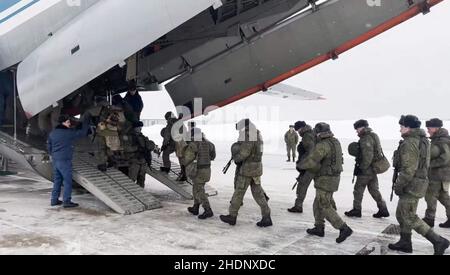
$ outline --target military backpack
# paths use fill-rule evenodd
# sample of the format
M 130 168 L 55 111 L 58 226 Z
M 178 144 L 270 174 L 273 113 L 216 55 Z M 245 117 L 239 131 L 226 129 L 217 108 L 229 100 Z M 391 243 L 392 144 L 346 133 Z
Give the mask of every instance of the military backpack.
M 377 174 L 382 174 L 386 172 L 390 168 L 390 164 L 388 160 L 385 156 L 382 149 L 380 141 L 377 135 L 375 135 L 371 133 L 370 135 L 374 141 L 375 142 L 374 151 L 375 149 L 374 156 L 374 160 L 372 164 L 373 171 Z

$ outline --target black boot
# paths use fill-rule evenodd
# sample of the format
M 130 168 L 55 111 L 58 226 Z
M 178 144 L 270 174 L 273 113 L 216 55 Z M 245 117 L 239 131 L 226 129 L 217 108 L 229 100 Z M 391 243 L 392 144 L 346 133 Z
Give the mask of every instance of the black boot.
M 435 223 L 434 219 L 431 219 L 427 217 L 424 217 L 422 220 L 428 225 L 432 228 L 434 227 L 434 223 Z
M 220 215 L 220 220 L 233 226 L 236 224 L 236 220 L 238 218 L 230 215 Z
M 293 158 L 293 162 L 296 162 L 296 158 L 294 156 Z
M 187 178 L 184 172 L 184 170 L 185 169 L 181 168 L 181 172 L 179 176 L 177 177 L 176 181 L 180 181 L 183 182 L 187 180 Z
M 449 219 L 444 223 L 439 224 L 439 227 L 444 228 L 450 228 L 450 219 Z
M 294 213 L 303 213 L 303 208 L 300 206 L 295 206 L 293 207 L 288 209 L 289 212 Z
M 362 216 L 361 214 L 361 210 L 353 209 L 351 210 L 344 213 L 344 214 L 349 217 L 356 217 L 360 218 Z
M 194 215 L 198 215 L 199 213 L 199 208 L 200 204 L 195 204 L 191 207 L 188 207 L 187 209 L 190 213 Z
M 393 244 L 389 244 L 388 247 L 389 249 L 406 253 L 411 253 L 413 252 L 411 238 L 412 234 L 410 233 L 400 233 L 400 239 L 397 243 Z
M 51 201 L 51 204 L 49 205 L 54 206 L 58 206 L 63 204 L 64 203 L 60 200 L 56 200 L 58 201 Z
M 270 216 L 265 216 L 263 217 L 262 217 L 261 221 L 257 222 L 256 226 L 257 225 L 259 227 L 265 227 L 272 226 L 273 224 Z
M 214 216 L 212 215 L 214 215 L 212 210 L 209 206 L 207 209 L 206 207 L 204 213 L 198 216 L 198 218 L 204 220 L 202 219 L 206 219 L 212 217 Z
M 432 230 L 430 230 L 425 237 L 425 238 L 433 244 L 434 250 L 434 255 L 444 255 L 445 251 L 450 245 L 450 241 L 438 235 Z
M 98 170 L 102 172 L 106 172 L 107 170 L 107 164 L 99 164 L 97 167 Z
M 290 158 L 289 156 L 286 162 L 290 162 Z
M 160 171 L 165 173 L 169 173 L 170 172 L 170 168 L 162 167 L 160 167 Z
M 64 202 L 63 204 L 63 208 L 75 208 L 79 206 L 80 205 L 76 203 L 69 201 L 71 202 Z
M 378 212 L 374 214 L 373 215 L 374 218 L 379 218 L 388 217 L 390 216 L 389 212 L 387 208 L 383 207 L 384 208 L 380 208 Z
M 307 229 L 306 232 L 311 235 L 319 236 L 320 237 L 324 237 L 325 233 L 324 235 L 324 226 L 315 226 L 315 227 L 311 229 Z
M 340 233 L 337 239 L 336 240 L 337 243 L 341 243 L 345 241 L 347 238 L 353 234 L 353 230 L 345 224 L 344 225 L 340 230 Z

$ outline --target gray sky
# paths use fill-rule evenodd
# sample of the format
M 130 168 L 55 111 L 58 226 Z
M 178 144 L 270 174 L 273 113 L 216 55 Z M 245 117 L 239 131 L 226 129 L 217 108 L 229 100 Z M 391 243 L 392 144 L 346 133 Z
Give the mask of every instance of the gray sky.
M 328 61 L 290 79 L 286 82 L 324 95 L 329 100 L 316 102 L 304 101 L 289 101 L 260 95 L 252 96 L 235 104 L 261 104 L 268 105 L 272 104 L 281 106 L 281 119 L 288 119 L 293 114 L 306 119 L 351 119 L 361 117 L 377 117 L 387 115 L 399 115 L 403 113 L 413 113 L 425 118 L 435 116 L 450 118 L 450 32 L 448 28 L 450 24 L 450 1 L 445 1 L 433 8 L 431 13 L 425 16 L 419 15 L 359 46 L 343 54 L 336 61 Z
M 448 28 L 450 24 L 450 1 L 445 1 L 433 8 L 427 16 L 419 15 L 402 24 L 343 54 L 336 61 L 328 61 L 296 76 L 285 82 L 325 95 L 327 101 L 291 101 L 260 95 L 254 95 L 225 107 L 224 112 L 237 107 L 262 105 L 280 108 L 279 119 L 284 120 L 356 119 L 413 113 L 424 119 L 435 116 L 450 119 L 450 32 Z M 153 109 L 146 109 L 145 117 L 162 117 L 171 103 L 170 97 L 165 93 L 144 96 L 147 102 L 158 102 L 158 106 L 151 105 Z

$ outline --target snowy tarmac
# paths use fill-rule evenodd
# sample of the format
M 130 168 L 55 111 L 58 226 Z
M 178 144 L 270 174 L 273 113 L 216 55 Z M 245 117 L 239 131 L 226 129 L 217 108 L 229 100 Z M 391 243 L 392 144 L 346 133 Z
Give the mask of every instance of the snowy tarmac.
M 263 125 L 260 130 L 268 136 L 266 152 L 263 159 L 264 167 L 263 186 L 269 196 L 274 226 L 267 228 L 257 228 L 256 223 L 260 218 L 260 211 L 248 190 L 238 218 L 237 225 L 233 227 L 223 223 L 217 218 L 221 214 L 226 214 L 233 189 L 234 167 L 230 168 L 227 175 L 222 175 L 222 169 L 229 158 L 229 147 L 234 139 L 214 141 L 216 130 L 210 126 L 204 127 L 206 133 L 217 146 L 218 156 L 212 167 L 213 171 L 211 186 L 217 189 L 219 194 L 210 200 L 215 217 L 202 222 L 187 212 L 186 208 L 191 204 L 147 175 L 146 190 L 161 200 L 163 208 L 128 216 L 123 216 L 115 213 L 89 193 L 76 191 L 72 199 L 82 206 L 77 209 L 67 210 L 60 207 L 49 207 L 51 183 L 19 168 L 19 175 L 0 177 L 0 254 L 169 254 L 186 255 L 235 254 L 244 255 L 281 254 L 398 254 L 387 249 L 387 243 L 398 240 L 398 235 L 381 233 L 392 224 L 396 224 L 395 213 L 397 198 L 387 204 L 392 217 L 379 220 L 371 217 L 377 210 L 376 205 L 366 190 L 363 205 L 363 219 L 346 218 L 343 213 L 352 208 L 353 188 L 351 181 L 354 161 L 346 153 L 344 170 L 339 191 L 335 195 L 338 212 L 354 231 L 353 235 L 341 245 L 334 242 L 339 232 L 327 224 L 325 238 L 308 236 L 305 231 L 313 225 L 312 205 L 315 191 L 311 185 L 305 202 L 303 214 L 288 213 L 286 209 L 294 205 L 295 193 L 291 189 L 297 175 L 294 164 L 286 162 L 284 147 L 279 148 L 278 140 L 271 140 L 274 135 Z M 418 234 L 413 233 L 414 254 L 433 254 L 432 245 Z M 392 170 L 379 177 L 381 192 L 385 200 L 389 200 Z M 386 155 L 391 156 L 398 140 L 388 139 L 382 141 Z M 354 133 L 351 128 L 349 134 L 341 134 L 341 141 L 345 152 L 349 142 L 357 139 L 350 136 Z M 444 208 L 439 204 L 436 225 L 446 220 Z M 437 232 L 450 239 L 450 229 L 435 228 Z M 157 140 L 158 129 L 146 129 L 147 134 Z M 421 200 L 418 213 L 422 218 L 426 206 L 425 201 Z M 277 134 L 282 137 L 284 131 Z

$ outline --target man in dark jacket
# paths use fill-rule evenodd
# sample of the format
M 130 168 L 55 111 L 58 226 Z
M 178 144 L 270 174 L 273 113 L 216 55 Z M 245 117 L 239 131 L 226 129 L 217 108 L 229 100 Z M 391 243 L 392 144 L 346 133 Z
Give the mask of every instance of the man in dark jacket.
M 144 106 L 143 101 L 136 88 L 132 89 L 126 94 L 126 95 L 124 99 L 131 107 L 137 118 L 137 120 L 140 120 L 140 116 Z
M 71 208 L 76 207 L 79 205 L 71 201 L 72 185 L 72 168 L 73 146 L 75 140 L 86 136 L 89 128 L 89 116 L 85 116 L 82 123 L 82 128 L 78 130 L 71 128 L 71 118 L 67 115 L 61 115 L 58 120 L 59 124 L 50 134 L 47 143 L 48 147 L 48 151 L 52 158 L 54 183 L 52 193 L 51 202 L 51 206 L 54 206 L 63 204 L 63 208 Z M 64 183 L 64 188 L 63 201 L 59 200 L 62 184 Z

